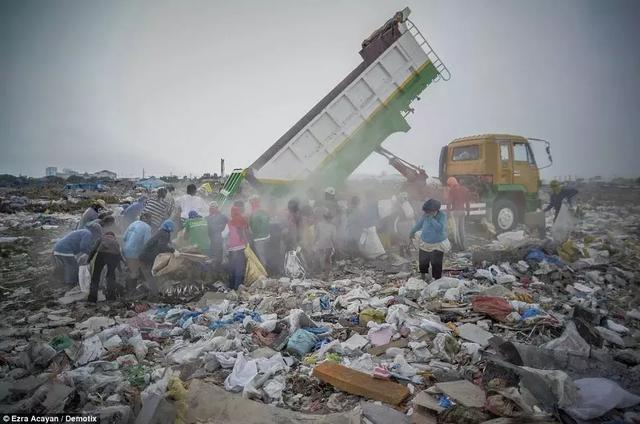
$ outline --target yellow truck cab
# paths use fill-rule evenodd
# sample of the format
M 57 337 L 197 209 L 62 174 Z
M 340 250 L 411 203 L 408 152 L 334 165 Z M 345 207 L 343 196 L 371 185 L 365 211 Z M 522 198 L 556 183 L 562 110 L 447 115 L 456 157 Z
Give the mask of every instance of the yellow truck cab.
M 549 143 L 544 140 L 526 138 L 521 136 L 505 134 L 484 134 L 457 139 L 442 148 L 440 159 L 440 178 L 444 185 L 447 179 L 452 176 L 471 191 L 484 208 L 488 220 L 493 223 L 498 232 L 511 231 L 519 222 L 534 221 L 526 216 L 536 211 L 540 206 L 538 191 L 540 186 L 539 169 L 529 141 L 538 141 L 546 144 L 546 150 L 551 162 Z

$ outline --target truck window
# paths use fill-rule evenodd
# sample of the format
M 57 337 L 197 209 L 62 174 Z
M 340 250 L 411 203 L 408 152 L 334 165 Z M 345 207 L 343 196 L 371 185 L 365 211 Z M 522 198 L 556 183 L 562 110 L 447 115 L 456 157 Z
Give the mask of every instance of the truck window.
M 505 162 L 510 160 L 509 147 L 509 143 L 507 142 L 501 142 L 500 145 L 500 157 L 501 161 Z
M 463 161 L 476 160 L 480 158 L 480 150 L 479 145 L 472 145 L 468 146 L 453 147 L 452 158 L 453 161 Z
M 523 143 L 514 143 L 513 145 L 514 161 L 521 162 L 529 162 L 527 146 Z

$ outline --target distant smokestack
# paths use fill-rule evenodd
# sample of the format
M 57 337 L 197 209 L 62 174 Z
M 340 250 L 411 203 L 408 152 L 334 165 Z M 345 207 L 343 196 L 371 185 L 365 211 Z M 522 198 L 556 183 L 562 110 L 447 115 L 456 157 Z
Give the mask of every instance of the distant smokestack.
M 224 177 L 225 173 L 225 162 L 224 158 L 221 158 L 220 165 L 220 177 Z

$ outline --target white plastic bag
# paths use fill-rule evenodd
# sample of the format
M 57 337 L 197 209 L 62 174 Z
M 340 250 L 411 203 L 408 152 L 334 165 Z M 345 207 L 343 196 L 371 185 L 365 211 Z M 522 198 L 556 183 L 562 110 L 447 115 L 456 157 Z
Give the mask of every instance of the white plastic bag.
M 375 225 L 364 230 L 361 236 L 359 245 L 361 254 L 368 259 L 374 259 L 384 254 L 385 254 L 385 250 L 381 242 L 376 230 Z
M 569 237 L 575 226 L 575 218 L 569 210 L 569 208 L 566 202 L 563 202 L 560 210 L 556 220 L 553 225 L 551 229 L 551 233 L 552 239 L 556 242 L 560 243 L 564 243 Z
M 378 214 L 380 219 L 383 219 L 389 216 L 394 212 L 394 208 L 396 203 L 395 196 L 390 199 L 384 199 L 378 201 Z
M 284 265 L 285 275 L 290 278 L 300 278 L 304 279 L 306 272 L 304 268 L 296 250 L 293 250 L 286 252 Z
M 573 381 L 579 390 L 577 400 L 574 407 L 567 410 L 572 417 L 583 420 L 589 420 L 600 417 L 615 408 L 627 408 L 640 403 L 640 397 L 626 391 L 613 381 L 605 378 L 585 378 Z
M 226 390 L 236 392 L 242 391 L 244 388 L 254 377 L 258 373 L 257 364 L 255 360 L 246 361 L 242 352 L 239 352 L 232 371 L 227 377 L 224 383 Z
M 78 278 L 80 290 L 83 293 L 87 293 L 90 291 L 91 279 L 91 275 L 90 266 L 91 265 L 88 264 L 79 266 Z
M 404 201 L 401 206 L 401 207 L 406 219 L 413 220 L 415 219 L 415 214 L 412 206 L 409 201 Z

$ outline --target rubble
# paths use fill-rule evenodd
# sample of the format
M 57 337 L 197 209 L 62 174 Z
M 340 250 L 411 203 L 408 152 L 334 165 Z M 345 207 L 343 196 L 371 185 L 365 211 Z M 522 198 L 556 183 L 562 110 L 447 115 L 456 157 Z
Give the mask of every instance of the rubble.
M 639 262 L 637 209 L 621 214 L 610 205 L 587 205 L 569 240 L 557 246 L 549 240 L 537 240 L 521 230 L 492 241 L 482 239 L 469 251 L 446 254 L 443 279 L 422 281 L 413 264 L 389 253 L 370 262 L 352 258 L 339 259 L 329 277 L 318 278 L 312 273 L 280 278 L 263 277 L 233 292 L 222 284 L 192 277 L 165 281 L 172 291 L 158 302 L 148 303 L 141 296 L 88 305 L 85 292 L 53 284 L 48 253 L 54 240 L 72 227 L 78 215 L 37 215 L 26 211 L 0 216 L 3 273 L 0 333 L 0 403 L 5 411 L 90 412 L 111 419 L 147 423 L 184 415 L 187 422 L 217 418 L 222 422 L 256 422 L 255 417 L 323 422 L 477 422 L 492 419 L 558 422 L 565 413 L 575 418 L 592 417 L 612 420 L 635 416 L 640 385 L 640 303 L 637 286 Z M 583 382 L 591 378 L 610 395 L 603 398 Z

